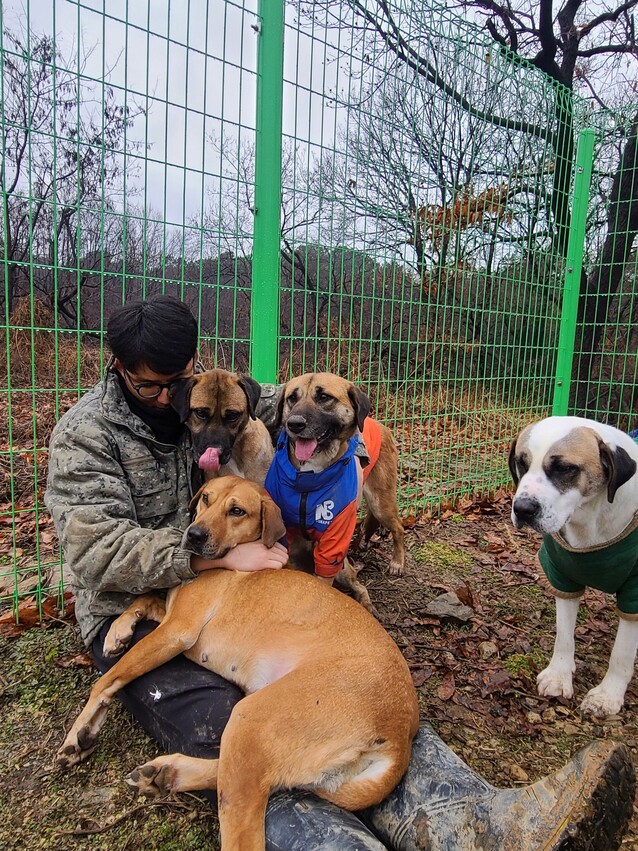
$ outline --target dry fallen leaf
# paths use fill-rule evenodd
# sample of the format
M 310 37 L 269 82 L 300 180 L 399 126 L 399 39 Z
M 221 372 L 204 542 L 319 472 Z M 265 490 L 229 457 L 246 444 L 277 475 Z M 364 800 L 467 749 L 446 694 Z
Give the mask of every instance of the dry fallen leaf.
M 92 658 L 87 652 L 76 654 L 58 658 L 54 661 L 56 665 L 63 668 L 74 667 L 93 667 L 94 663 Z
M 455 684 L 454 676 L 450 671 L 444 675 L 443 680 L 437 691 L 437 695 L 441 700 L 446 701 L 450 699 L 454 694 L 456 689 Z

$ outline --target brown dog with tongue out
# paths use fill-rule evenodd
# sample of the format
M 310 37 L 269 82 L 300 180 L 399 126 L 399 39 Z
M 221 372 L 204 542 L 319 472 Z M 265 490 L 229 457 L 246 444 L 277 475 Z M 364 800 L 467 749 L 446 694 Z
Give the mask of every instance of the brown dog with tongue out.
M 356 571 L 346 557 L 355 528 L 361 494 L 365 499 L 367 510 L 363 531 L 366 541 L 381 524 L 392 533 L 393 553 L 389 566 L 390 574 L 401 575 L 404 565 L 404 532 L 397 505 L 398 454 L 392 433 L 387 427 L 369 418 L 371 402 L 365 393 L 348 380 L 331 373 L 308 373 L 291 380 L 285 385 L 280 402 L 278 418 L 283 428 L 278 441 L 276 453 L 264 485 L 282 512 L 293 565 L 311 568 L 318 577 L 330 583 L 334 580 L 350 589 L 358 601 L 372 611 L 372 605 L 367 591 L 356 578 Z
M 171 403 L 191 432 L 195 458 L 206 479 L 227 475 L 241 476 L 263 486 L 274 452 L 270 435 L 264 423 L 256 417 L 255 410 L 260 397 L 261 386 L 249 376 L 236 374 L 220 369 L 213 369 L 193 376 L 178 383 L 171 395 Z

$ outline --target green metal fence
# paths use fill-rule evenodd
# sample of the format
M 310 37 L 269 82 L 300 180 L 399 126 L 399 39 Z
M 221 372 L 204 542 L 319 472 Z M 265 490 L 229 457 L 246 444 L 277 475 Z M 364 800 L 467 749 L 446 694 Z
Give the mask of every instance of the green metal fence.
M 278 0 L 31 0 L 2 6 L 0 51 L 2 154 L 2 345 L 6 356 L 0 388 L 0 530 L 0 604 L 61 588 L 60 555 L 43 502 L 48 436 L 58 416 L 98 379 L 105 362 L 103 330 L 111 308 L 125 300 L 165 292 L 180 295 L 199 317 L 203 360 L 274 381 L 318 367 L 348 375 L 369 390 L 377 416 L 392 425 L 401 451 L 400 501 L 410 515 L 506 484 L 506 448 L 519 427 L 545 413 L 581 411 L 634 428 L 636 219 L 633 200 L 637 110 L 593 114 L 585 104 L 436 3 Z

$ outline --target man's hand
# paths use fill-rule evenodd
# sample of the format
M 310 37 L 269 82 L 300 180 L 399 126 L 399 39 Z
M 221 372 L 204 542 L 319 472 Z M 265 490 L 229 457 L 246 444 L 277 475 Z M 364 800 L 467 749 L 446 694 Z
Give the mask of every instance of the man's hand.
M 197 572 L 213 568 L 222 568 L 244 572 L 252 572 L 265 569 L 278 569 L 284 566 L 288 561 L 288 551 L 282 544 L 276 543 L 272 548 L 268 548 L 260 541 L 240 544 L 232 549 L 222 559 L 209 560 L 193 554 L 191 560 L 191 569 Z

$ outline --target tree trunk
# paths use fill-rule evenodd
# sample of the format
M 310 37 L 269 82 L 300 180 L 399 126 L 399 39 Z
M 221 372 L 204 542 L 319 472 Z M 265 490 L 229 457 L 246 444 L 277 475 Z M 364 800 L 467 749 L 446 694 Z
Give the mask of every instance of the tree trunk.
M 592 374 L 595 356 L 600 355 L 605 331 L 605 324 L 611 302 L 619 290 L 638 230 L 638 114 L 634 117 L 613 182 L 607 217 L 607 235 L 600 255 L 580 296 L 578 324 L 582 330 L 580 344 L 576 341 L 580 352 L 575 361 L 572 396 L 576 414 L 587 414 L 589 396 L 597 377 Z

